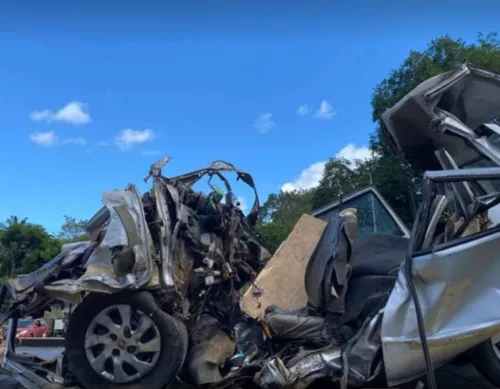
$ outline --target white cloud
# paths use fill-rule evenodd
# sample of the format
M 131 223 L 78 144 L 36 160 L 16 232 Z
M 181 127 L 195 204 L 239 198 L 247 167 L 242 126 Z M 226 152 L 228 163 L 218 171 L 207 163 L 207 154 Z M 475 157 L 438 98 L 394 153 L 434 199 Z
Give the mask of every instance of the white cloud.
M 370 159 L 374 157 L 374 153 L 366 146 L 357 147 L 354 143 L 349 143 L 334 156 L 337 158 L 343 158 L 353 163 L 354 163 L 358 160 L 364 161 Z
M 123 150 L 127 150 L 137 145 L 153 140 L 155 136 L 154 132 L 150 129 L 136 130 L 129 128 L 121 131 L 115 138 L 115 142 L 118 147 Z
M 47 122 L 51 121 L 53 115 L 52 111 L 45 109 L 41 111 L 34 111 L 30 113 L 30 119 L 33 121 L 47 121 Z
M 86 145 L 87 142 L 86 141 L 83 137 L 75 137 L 71 138 L 67 138 L 61 140 L 63 141 L 60 143 L 66 144 L 83 145 L 81 146 Z
M 48 131 L 44 132 L 38 132 L 32 133 L 29 137 L 31 141 L 39 145 L 39 146 L 48 147 L 54 146 L 59 144 L 66 145 L 79 145 L 83 146 L 87 144 L 86 138 L 80 137 L 61 138 L 53 131 Z
M 50 147 L 55 145 L 58 143 L 58 139 L 54 131 L 49 131 L 45 132 L 37 132 L 30 135 L 30 140 L 35 143 L 41 146 L 46 147 Z
M 323 100 L 320 104 L 320 106 L 316 112 L 314 113 L 313 118 L 320 119 L 331 119 L 334 115 L 335 117 L 336 113 L 333 109 L 331 105 L 325 100 Z
M 90 114 L 87 111 L 88 105 L 80 102 L 74 101 L 69 103 L 56 113 L 54 119 L 58 121 L 62 121 L 74 124 L 76 125 L 89 123 L 91 120 Z
M 145 150 L 140 152 L 142 153 L 140 154 L 150 156 L 157 155 L 161 154 L 161 150 Z
M 300 175 L 292 181 L 284 184 L 280 189 L 284 192 L 291 192 L 295 190 L 304 190 L 311 189 L 317 186 L 323 176 L 324 169 L 326 161 L 320 161 L 322 162 L 317 162 L 311 165 L 302 171 Z
M 260 133 L 266 133 L 276 126 L 276 124 L 273 117 L 273 114 L 269 112 L 265 113 L 262 113 L 258 116 L 253 125 Z
M 99 141 L 98 144 L 100 146 L 107 146 L 110 144 L 106 141 Z
M 300 175 L 292 181 L 282 185 L 281 190 L 284 192 L 291 192 L 295 190 L 308 190 L 317 187 L 323 176 L 326 161 L 322 161 L 314 163 L 302 171 Z M 364 161 L 372 158 L 376 155 L 366 146 L 357 147 L 354 143 L 350 143 L 340 150 L 335 156 L 335 158 L 343 158 L 353 163 L 354 163 L 358 160 Z
M 303 104 L 305 105 L 302 105 L 297 109 L 296 114 L 300 116 L 304 116 L 308 114 L 309 112 L 309 106 L 307 104 Z
M 30 118 L 32 121 L 49 123 L 57 121 L 70 123 L 76 125 L 88 124 L 91 120 L 91 116 L 88 112 L 88 105 L 77 101 L 72 101 L 65 105 L 64 107 L 57 111 L 53 111 L 46 109 L 39 111 L 34 111 L 30 113 Z

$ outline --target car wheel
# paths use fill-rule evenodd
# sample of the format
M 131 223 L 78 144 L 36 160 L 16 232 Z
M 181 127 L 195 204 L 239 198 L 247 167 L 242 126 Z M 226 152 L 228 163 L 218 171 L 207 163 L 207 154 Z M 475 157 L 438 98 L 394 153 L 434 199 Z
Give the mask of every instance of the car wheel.
M 66 337 L 66 354 L 70 369 L 85 389 L 162 389 L 175 378 L 181 368 L 186 356 L 188 343 L 186 327 L 182 322 L 160 310 L 151 294 L 146 292 L 124 292 L 110 295 L 89 295 L 75 310 L 69 320 L 67 331 L 71 336 Z
M 499 334 L 480 344 L 473 350 L 472 357 L 472 361 L 477 370 L 493 384 L 498 388 L 500 385 L 500 334 Z

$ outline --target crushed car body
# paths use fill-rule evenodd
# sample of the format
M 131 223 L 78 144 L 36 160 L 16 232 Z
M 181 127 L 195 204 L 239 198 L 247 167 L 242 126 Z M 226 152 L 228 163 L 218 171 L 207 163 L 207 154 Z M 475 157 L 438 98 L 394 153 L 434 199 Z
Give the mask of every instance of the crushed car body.
M 492 368 L 497 362 L 493 356 L 494 339 L 500 331 L 500 313 L 490 308 L 497 305 L 500 285 L 500 270 L 498 262 L 500 183 L 498 138 L 500 129 L 496 123 L 500 106 L 500 76 L 464 63 L 454 71 L 431 78 L 418 86 L 383 115 L 383 126 L 395 146 L 415 168 L 434 170 L 425 173 L 422 190 L 423 200 L 410 238 L 374 235 L 357 239 L 352 245 L 353 254 L 350 258 L 338 229 L 330 236 L 328 232 L 330 226 L 338 221 L 330 220 L 307 269 L 317 268 L 316 272 L 304 274 L 308 299 L 307 309 L 297 312 L 294 325 L 288 324 L 288 329 L 293 328 L 295 339 L 321 336 L 321 318 L 340 329 L 340 342 L 299 358 L 299 351 L 289 363 L 274 357 L 258 376 L 260 385 L 268 385 L 272 381 L 279 387 L 302 384 L 308 386 L 313 376 L 338 380 L 345 386 L 369 386 L 382 370 L 387 386 L 399 385 L 427 374 L 430 382 L 435 369 L 468 352 L 473 363 L 491 381 L 498 384 L 499 372 Z M 278 329 L 276 336 L 291 334 L 274 323 L 275 308 L 266 311 L 267 324 Z M 322 249 L 331 254 L 330 260 L 317 261 Z M 307 373 L 299 368 L 307 365 L 311 367 Z M 346 278 L 345 263 L 349 265 L 350 273 Z M 299 324 L 303 330 L 301 336 L 297 335 Z M 340 319 L 333 314 L 343 312 Z M 383 252 L 375 247 L 386 247 Z
M 89 241 L 64 245 L 60 254 L 33 273 L 10 279 L 2 288 L 2 300 L 10 297 L 11 305 L 1 320 L 11 319 L 9 331 L 13 332 L 17 318 L 43 313 L 54 299 L 71 301 L 79 305 L 72 316 L 87 306 L 93 295 L 118 296 L 124 293 L 150 293 L 157 308 L 168 312 L 180 328 L 179 337 L 183 338 L 188 328 L 195 328 L 199 317 L 207 315 L 218 323 L 217 328 L 232 328 L 239 307 L 237 291 L 243 284 L 254 279 L 262 260 L 269 258 L 267 250 L 261 246 L 254 228 L 259 207 L 259 202 L 253 179 L 250 175 L 223 161 L 217 161 L 202 169 L 172 178 L 162 177 L 161 170 L 171 158 L 164 158 L 151 166 L 147 180 L 152 178 L 152 189 L 141 197 L 135 186 L 130 185 L 124 190 L 115 190 L 103 193 L 104 207 L 91 218 L 87 226 Z M 42 368 L 34 374 L 32 359 L 17 356 L 12 343 L 7 349 L 3 365 L 5 369 L 18 375 L 22 384 L 29 388 L 50 387 L 56 380 L 53 370 Z M 246 217 L 240 210 L 229 181 L 223 176 L 223 172 L 233 172 L 255 191 L 255 203 Z M 92 371 L 112 382 L 119 375 L 128 374 L 118 370 L 122 366 L 114 366 L 115 374 L 104 366 L 94 365 Z M 208 184 L 213 190 L 208 195 L 192 190 L 193 185 L 205 176 L 209 177 Z M 67 343 L 65 352 L 70 365 L 80 363 L 70 356 L 80 353 Z M 225 192 L 211 185 L 212 177 L 220 177 L 225 187 Z M 146 362 L 138 359 L 131 362 L 139 369 L 130 376 L 139 376 Z M 117 338 L 126 337 L 110 324 L 108 328 Z M 187 337 L 177 351 L 187 354 Z M 184 361 L 184 357 L 172 374 L 174 378 Z M 132 312 L 130 318 L 122 316 L 119 320 L 134 320 Z M 195 359 L 192 349 L 187 359 Z M 56 381 L 62 385 L 64 380 L 59 376 Z M 70 318 L 69 332 L 74 327 Z M 91 334 L 94 340 L 99 334 Z M 122 305 L 115 304 L 119 311 Z M 134 324 L 129 329 L 134 333 Z
M 168 157 L 151 166 L 152 189 L 141 197 L 135 187 L 104 193 L 103 208 L 88 222 L 89 241 L 64 246 L 61 254 L 34 273 L 9 280 L 1 291 L 1 303 L 10 295 L 11 302 L 0 323 L 9 320 L 8 345 L 2 365 L 28 389 L 63 388 L 71 378 L 86 389 L 111 388 L 118 384 L 126 389 L 143 385 L 149 389 L 161 389 L 171 382 L 224 388 L 241 381 L 266 389 L 307 388 L 319 379 L 337 383 L 342 387 L 381 387 L 398 385 L 427 375 L 429 388 L 435 389 L 434 370 L 464 354 L 495 385 L 500 385 L 500 360 L 494 356 L 492 339 L 500 333 L 500 312 L 492 308 L 500 304 L 500 226 L 500 150 L 496 144 L 500 131 L 496 123 L 495 109 L 500 106 L 499 75 L 464 64 L 455 70 L 426 80 L 383 115 L 382 126 L 397 148 L 415 168 L 430 170 L 423 175 L 422 200 L 410 237 L 406 228 L 392 229 L 393 233 L 366 233 L 371 209 L 359 211 L 351 204 L 339 205 L 337 214 L 325 220 L 306 215 L 301 218 L 290 235 L 271 258 L 254 228 L 260 204 L 252 177 L 220 160 L 201 170 L 168 179 L 160 173 Z M 68 325 L 65 356 L 51 362 L 16 354 L 13 340 L 17 318 L 41 314 L 55 298 L 78 303 Z M 222 172 L 233 171 L 255 191 L 255 203 L 247 217 L 238 209 L 232 189 Z M 204 175 L 219 177 L 225 185 L 225 194 L 213 187 L 207 196 L 191 188 Z
M 382 115 L 382 126 L 386 133 L 387 137 L 414 167 L 424 170 L 439 170 L 446 169 L 436 152 L 443 147 L 460 168 L 486 157 L 497 165 L 500 163 L 500 150 L 495 139 L 499 131 L 497 123 L 499 115 L 500 97 L 500 75 L 465 63 L 452 71 L 434 76 L 420 84 Z

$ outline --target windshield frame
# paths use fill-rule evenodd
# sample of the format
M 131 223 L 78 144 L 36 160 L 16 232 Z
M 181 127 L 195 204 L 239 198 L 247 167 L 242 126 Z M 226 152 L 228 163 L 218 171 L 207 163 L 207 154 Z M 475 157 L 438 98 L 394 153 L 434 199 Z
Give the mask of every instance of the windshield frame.
M 341 207 L 344 203 L 349 203 L 370 193 L 373 197 L 387 214 L 390 219 L 399 232 L 398 236 L 410 238 L 410 232 L 407 227 L 397 214 L 387 202 L 377 189 L 373 186 L 369 186 L 350 194 L 336 201 L 330 203 L 320 208 L 313 211 L 311 215 L 318 218 L 322 218 L 321 216 L 326 214 L 337 208 Z

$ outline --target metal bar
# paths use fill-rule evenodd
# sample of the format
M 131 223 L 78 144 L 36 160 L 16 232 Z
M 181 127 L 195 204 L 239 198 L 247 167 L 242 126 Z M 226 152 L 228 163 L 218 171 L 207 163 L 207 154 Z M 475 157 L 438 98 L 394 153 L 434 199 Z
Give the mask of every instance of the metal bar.
M 455 196 L 461 208 L 461 213 L 466 214 L 468 208 L 471 204 L 475 202 L 475 197 L 468 183 L 463 181 L 450 184 L 453 188 Z M 449 153 L 443 148 L 441 148 L 435 152 L 436 157 L 444 170 L 458 170 L 458 167 L 453 159 Z
M 428 171 L 424 174 L 424 178 L 426 178 L 436 183 L 445 182 L 473 181 L 482 180 L 491 180 L 500 179 L 500 167 L 489 167 L 485 168 L 471 168 L 456 170 Z
M 448 73 L 448 77 L 444 78 L 441 82 L 429 90 L 425 93 L 424 98 L 426 101 L 433 100 L 437 96 L 464 77 L 472 73 L 467 64 L 463 64 L 456 70 Z
M 372 192 L 371 199 L 372 214 L 373 226 L 373 232 L 376 233 L 377 233 L 377 220 L 375 206 L 375 198 Z M 369 175 L 370 182 L 370 186 L 374 185 L 373 184 L 373 181 L 371 173 Z

